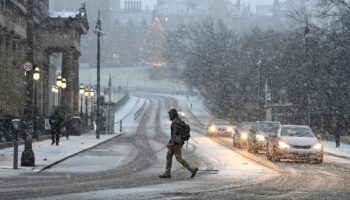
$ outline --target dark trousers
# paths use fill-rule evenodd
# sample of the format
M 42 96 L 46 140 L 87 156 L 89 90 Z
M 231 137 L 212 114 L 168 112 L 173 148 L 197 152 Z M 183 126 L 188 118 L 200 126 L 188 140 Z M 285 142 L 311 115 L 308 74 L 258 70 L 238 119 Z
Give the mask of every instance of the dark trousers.
M 182 164 L 185 168 L 191 172 L 194 170 L 190 167 L 190 166 L 187 161 L 182 158 L 182 146 L 184 145 L 173 145 L 170 147 L 168 147 L 168 151 L 166 157 L 166 159 L 167 161 L 165 174 L 170 175 L 171 173 L 172 163 L 172 159 L 175 154 L 175 156 L 176 160 Z
M 340 147 L 340 136 L 338 135 L 336 135 L 335 138 L 336 147 Z
M 60 134 L 59 131 L 51 131 L 51 134 L 52 144 L 55 144 L 55 142 L 57 146 L 59 143 L 60 138 Z

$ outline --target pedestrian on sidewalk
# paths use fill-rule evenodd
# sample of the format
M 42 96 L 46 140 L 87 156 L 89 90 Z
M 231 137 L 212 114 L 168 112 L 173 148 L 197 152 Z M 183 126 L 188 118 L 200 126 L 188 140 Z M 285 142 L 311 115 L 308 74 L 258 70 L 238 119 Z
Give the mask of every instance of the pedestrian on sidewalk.
M 58 147 L 59 143 L 60 137 L 62 125 L 63 125 L 63 117 L 61 112 L 59 108 L 56 108 L 56 109 L 53 115 L 51 115 L 49 121 L 51 128 L 51 135 L 52 141 L 51 145 L 52 145 L 56 144 Z
M 330 126 L 331 133 L 334 135 L 335 139 L 336 148 L 339 148 L 340 146 L 340 132 L 339 132 L 340 130 L 338 121 L 336 116 L 332 116 Z
M 65 119 L 64 125 L 65 131 L 66 139 L 69 140 L 69 136 L 73 134 L 73 132 L 72 134 L 73 128 L 72 115 L 70 114 L 69 113 Z
M 176 160 L 182 164 L 185 168 L 191 172 L 191 178 L 193 178 L 196 174 L 198 170 L 198 167 L 194 168 L 189 165 L 187 161 L 182 158 L 182 148 L 184 144 L 184 141 L 182 135 L 182 123 L 184 123 L 180 118 L 176 109 L 173 109 L 168 112 L 169 114 L 169 118 L 172 122 L 171 127 L 171 138 L 167 145 L 168 151 L 166 157 L 166 162 L 167 160 L 166 166 L 165 173 L 159 176 L 161 178 L 171 178 L 171 174 L 172 160 L 173 156 L 175 155 Z

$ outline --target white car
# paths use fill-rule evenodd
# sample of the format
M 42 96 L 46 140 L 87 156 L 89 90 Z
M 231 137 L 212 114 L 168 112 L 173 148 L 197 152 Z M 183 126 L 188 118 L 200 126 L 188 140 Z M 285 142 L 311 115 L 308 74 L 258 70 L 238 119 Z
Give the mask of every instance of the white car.
M 281 125 L 277 132 L 269 136 L 267 140 L 267 151 L 266 155 L 268 160 L 272 160 L 273 162 L 277 162 L 283 159 L 300 159 L 310 161 L 316 161 L 316 163 L 323 163 L 323 145 L 315 135 L 309 126 L 285 125 Z

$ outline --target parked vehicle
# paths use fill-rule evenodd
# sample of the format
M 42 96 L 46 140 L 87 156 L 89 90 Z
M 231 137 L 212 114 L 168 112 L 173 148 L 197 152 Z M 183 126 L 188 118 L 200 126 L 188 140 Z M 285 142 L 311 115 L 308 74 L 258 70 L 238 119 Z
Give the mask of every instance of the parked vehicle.
M 266 155 L 268 160 L 272 160 L 273 162 L 277 162 L 283 159 L 300 159 L 310 161 L 316 161 L 316 163 L 323 163 L 323 145 L 319 140 L 313 133 L 310 127 L 306 126 L 288 125 L 281 125 L 277 132 L 272 134 L 268 137 L 267 144 L 267 151 Z
M 272 134 L 277 132 L 280 125 L 281 125 L 280 122 L 264 121 L 256 121 L 250 130 L 250 134 L 248 136 L 247 144 L 247 148 L 248 152 L 254 153 L 258 153 L 259 150 L 262 150 L 266 151 L 267 149 L 267 143 L 266 141 L 268 136 Z
M 233 129 L 232 125 L 230 125 L 228 121 L 221 119 L 212 119 L 207 126 L 207 132 L 208 136 L 224 136 L 228 137 L 232 135 Z
M 242 122 L 238 124 L 234 131 L 233 136 L 233 146 L 236 147 L 242 148 L 247 146 L 247 141 L 251 127 L 254 125 L 254 122 Z

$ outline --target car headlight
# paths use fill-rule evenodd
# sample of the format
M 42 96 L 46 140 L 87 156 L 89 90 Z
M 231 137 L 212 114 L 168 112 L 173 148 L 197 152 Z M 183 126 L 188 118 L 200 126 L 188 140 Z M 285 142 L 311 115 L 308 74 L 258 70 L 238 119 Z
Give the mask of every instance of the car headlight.
M 313 146 L 313 149 L 320 150 L 322 149 L 322 144 L 321 143 L 317 143 L 317 144 Z
M 265 141 L 265 137 L 262 135 L 257 135 L 256 138 L 258 141 Z
M 279 148 L 284 149 L 291 147 L 290 146 L 284 142 L 280 141 L 278 144 Z
M 243 140 L 247 140 L 248 136 L 248 134 L 244 132 L 242 133 L 241 134 L 241 139 Z
M 232 132 L 233 130 L 233 128 L 232 127 L 228 127 L 227 130 L 227 132 Z
M 180 116 L 185 116 L 185 113 L 183 112 L 179 112 Z
M 209 129 L 210 131 L 211 132 L 215 132 L 216 130 L 216 128 L 213 124 L 212 127 L 211 125 Z

